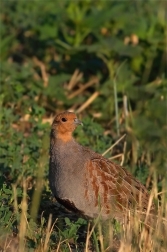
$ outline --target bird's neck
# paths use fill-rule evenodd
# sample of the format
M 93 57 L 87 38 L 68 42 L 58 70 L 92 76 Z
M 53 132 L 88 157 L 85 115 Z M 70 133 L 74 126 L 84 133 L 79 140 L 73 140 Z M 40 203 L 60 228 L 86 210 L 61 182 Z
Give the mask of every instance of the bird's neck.
M 57 133 L 55 137 L 55 138 L 64 142 L 68 142 L 73 140 L 73 137 L 71 132 L 66 132 L 65 134 L 63 133 Z
M 50 156 L 53 156 L 58 158 L 60 155 L 60 157 L 65 154 L 69 153 L 71 149 L 71 146 L 75 145 L 76 143 L 73 137 L 71 136 L 73 135 L 68 135 L 68 134 L 64 136 L 65 135 L 55 134 L 53 135 L 51 131 L 50 146 Z
M 67 142 L 73 141 L 74 140 L 72 134 L 72 132 L 67 132 L 63 133 L 65 132 L 61 133 L 63 132 L 57 132 L 53 130 L 52 132 L 51 130 L 51 136 L 50 134 L 52 140 L 53 138 L 54 142 L 56 140 L 61 140 L 61 141 L 66 143 Z

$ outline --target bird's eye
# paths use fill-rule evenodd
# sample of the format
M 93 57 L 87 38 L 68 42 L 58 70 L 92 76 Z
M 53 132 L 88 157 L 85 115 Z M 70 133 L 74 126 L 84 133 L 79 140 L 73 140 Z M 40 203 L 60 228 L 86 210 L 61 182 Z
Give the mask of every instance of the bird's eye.
M 65 118 L 60 119 L 64 122 L 66 122 L 68 120 Z

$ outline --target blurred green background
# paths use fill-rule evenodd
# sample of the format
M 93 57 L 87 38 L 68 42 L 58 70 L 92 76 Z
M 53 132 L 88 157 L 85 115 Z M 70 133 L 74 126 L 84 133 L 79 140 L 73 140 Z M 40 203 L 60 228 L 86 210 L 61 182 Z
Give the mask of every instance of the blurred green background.
M 70 110 L 77 112 L 78 116 L 84 123 L 84 128 L 78 128 L 75 134 L 78 141 L 101 153 L 102 153 L 126 132 L 126 138 L 121 142 L 109 153 L 108 157 L 118 155 L 123 158 L 124 165 L 147 186 L 157 183 L 159 190 L 167 180 L 167 80 L 165 67 L 167 63 L 167 49 L 166 45 L 167 31 L 165 12 L 167 5 L 167 1 L 140 0 L 104 1 L 71 1 L 67 0 L 47 1 L 38 0 L 28 1 L 1 1 L 0 20 L 1 43 L 0 41 L 1 60 L 0 125 L 1 140 L 0 144 L 1 200 L 1 227 L 11 228 L 17 218 L 11 209 L 14 201 L 12 185 L 16 186 L 18 196 L 22 194 L 22 181 L 26 180 L 28 184 L 27 189 L 30 193 L 39 184 L 35 181 L 41 181 L 43 189 L 42 196 L 50 193 L 47 180 L 48 168 L 48 153 L 50 124 L 55 114 L 61 111 Z M 122 159 L 116 158 L 115 161 L 120 163 Z M 29 192 L 29 201 L 33 199 Z M 5 225 L 11 219 L 11 224 Z

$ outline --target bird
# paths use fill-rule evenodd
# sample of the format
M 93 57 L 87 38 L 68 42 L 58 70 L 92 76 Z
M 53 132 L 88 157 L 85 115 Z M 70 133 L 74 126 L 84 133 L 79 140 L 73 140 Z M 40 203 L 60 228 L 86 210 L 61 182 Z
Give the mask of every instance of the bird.
M 77 117 L 75 113 L 67 111 L 65 111 L 56 115 L 51 126 L 50 139 L 50 150 L 49 173 L 49 181 L 51 190 L 54 196 L 59 203 L 69 210 L 73 212 L 92 219 L 99 217 L 104 220 L 108 220 L 111 216 L 122 223 L 129 210 L 137 209 L 142 212 L 146 212 L 148 207 L 150 195 L 145 186 L 140 182 L 129 172 L 126 169 L 106 158 L 100 154 L 95 152 L 89 148 L 81 145 L 74 139 L 73 134 L 76 127 L 83 124 Z M 154 206 L 152 203 L 150 211 L 154 211 Z

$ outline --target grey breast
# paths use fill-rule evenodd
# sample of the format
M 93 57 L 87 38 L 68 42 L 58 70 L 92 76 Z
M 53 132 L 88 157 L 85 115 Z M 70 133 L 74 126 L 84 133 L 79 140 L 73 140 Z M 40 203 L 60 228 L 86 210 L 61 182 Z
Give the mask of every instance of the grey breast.
M 54 196 L 63 199 L 67 199 L 76 203 L 77 203 L 78 207 L 82 207 L 83 203 L 84 193 L 84 162 L 88 159 L 87 154 L 82 153 L 82 146 L 81 146 L 73 140 L 66 143 L 60 140 L 56 140 L 53 148 L 51 148 L 49 176 L 50 186 Z

